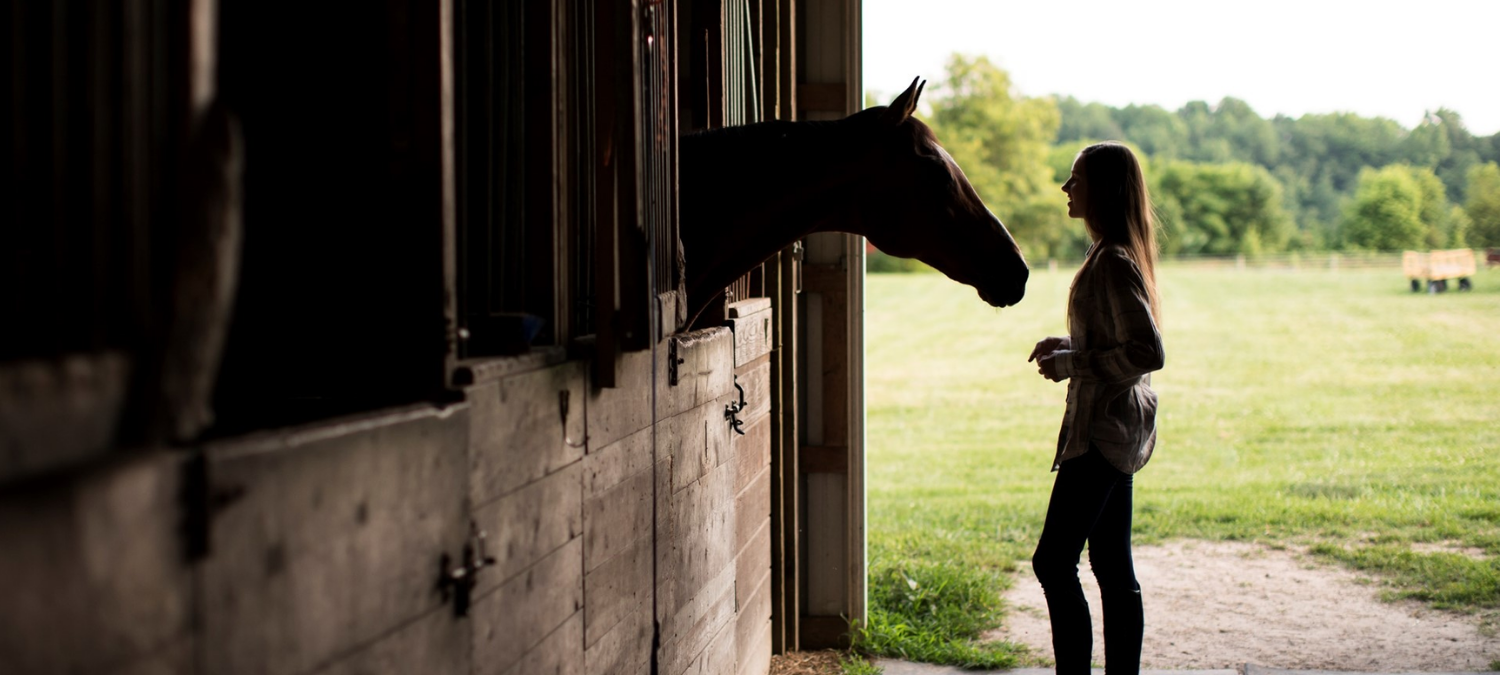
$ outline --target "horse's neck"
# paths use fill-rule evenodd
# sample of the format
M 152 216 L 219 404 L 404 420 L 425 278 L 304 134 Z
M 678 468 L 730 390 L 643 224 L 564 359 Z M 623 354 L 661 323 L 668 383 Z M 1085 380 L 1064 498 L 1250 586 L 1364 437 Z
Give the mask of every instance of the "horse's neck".
M 809 234 L 820 231 L 856 231 L 857 225 L 847 215 L 854 173 L 860 169 L 850 130 L 837 123 L 774 122 L 686 137 L 682 145 L 682 216 L 684 244 L 691 250 L 686 265 L 691 287 L 722 288 L 765 259 Z

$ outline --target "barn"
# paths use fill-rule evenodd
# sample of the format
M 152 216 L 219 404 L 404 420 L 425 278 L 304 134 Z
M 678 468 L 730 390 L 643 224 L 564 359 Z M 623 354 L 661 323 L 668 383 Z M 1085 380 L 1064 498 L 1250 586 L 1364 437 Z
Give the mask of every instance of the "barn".
M 248 0 L 11 0 L 8 16 L 9 164 L 0 284 L 7 320 L 0 342 L 0 671 L 7 674 L 764 673 L 774 652 L 843 645 L 865 612 L 861 296 L 864 247 L 856 236 L 822 233 L 794 242 L 710 301 L 687 296 L 680 239 L 678 139 L 684 133 L 767 120 L 837 119 L 860 107 L 860 0 L 415 0 L 293 4 Z

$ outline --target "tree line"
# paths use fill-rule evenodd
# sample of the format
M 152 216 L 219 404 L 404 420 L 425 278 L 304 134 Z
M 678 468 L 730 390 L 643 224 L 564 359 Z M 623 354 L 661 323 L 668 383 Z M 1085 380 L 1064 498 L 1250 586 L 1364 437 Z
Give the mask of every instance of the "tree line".
M 926 97 L 932 110 L 928 122 L 979 192 L 1033 259 L 1079 257 L 1088 244 L 1083 228 L 1066 218 L 1066 198 L 1059 190 L 1079 149 L 1098 140 L 1117 140 L 1133 146 L 1144 163 L 1161 227 L 1162 248 L 1166 255 L 1252 255 L 1291 251 L 1392 250 L 1500 246 L 1500 133 L 1477 137 L 1466 128 L 1458 112 L 1438 108 L 1410 130 L 1392 120 L 1341 113 L 1262 117 L 1243 101 L 1228 97 L 1214 105 L 1195 100 L 1172 112 L 1156 105 L 1109 106 L 1060 96 L 1028 97 L 1015 92 L 1008 73 L 985 58 L 955 54 L 949 59 L 940 85 Z

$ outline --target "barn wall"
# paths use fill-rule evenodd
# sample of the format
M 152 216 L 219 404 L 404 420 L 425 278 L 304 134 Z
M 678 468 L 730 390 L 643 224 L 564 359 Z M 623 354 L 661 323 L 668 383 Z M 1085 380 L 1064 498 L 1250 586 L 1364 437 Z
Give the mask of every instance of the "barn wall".
M 647 672 L 655 624 L 660 621 L 660 673 L 765 673 L 770 661 L 769 528 L 769 308 L 765 305 L 728 328 L 710 329 L 663 341 L 654 350 L 623 355 L 616 371 L 617 388 L 592 389 L 587 370 L 574 362 L 478 384 L 471 389 L 472 489 L 477 523 L 491 534 L 499 573 L 483 581 L 474 608 L 474 673 L 578 672 L 583 673 Z M 732 432 L 725 407 L 739 401 L 735 381 L 745 388 L 744 436 Z M 570 412 L 564 425 L 557 404 L 560 391 L 570 391 Z M 668 362 L 676 341 L 677 385 L 671 384 Z
M 466 402 L 444 407 L 422 405 L 218 442 L 195 453 L 157 453 L 3 496 L 0 509 L 0 581 L 0 672 L 11 673 L 587 673 L 648 672 L 654 621 L 660 622 L 660 673 L 766 673 L 770 656 L 770 302 L 750 301 L 736 306 L 732 325 L 663 340 L 655 350 L 628 354 L 620 361 L 617 388 L 594 390 L 586 362 L 533 359 L 495 370 L 466 390 Z M 439 558 L 460 556 L 473 519 L 495 564 L 479 573 L 467 619 L 459 619 L 437 589 Z M 186 557 L 184 481 L 205 480 L 208 553 L 195 563 Z M 725 406 L 739 403 L 736 381 L 746 391 L 740 436 L 732 430 Z M 679 362 L 674 386 L 666 363 L 674 341 Z

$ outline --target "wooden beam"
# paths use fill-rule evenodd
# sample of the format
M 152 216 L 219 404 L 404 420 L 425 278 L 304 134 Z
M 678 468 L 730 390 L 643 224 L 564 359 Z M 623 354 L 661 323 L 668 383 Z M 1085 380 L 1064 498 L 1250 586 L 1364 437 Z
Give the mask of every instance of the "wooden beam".
M 848 109 L 847 96 L 847 87 L 845 83 L 804 83 L 799 85 L 797 89 L 798 102 L 803 111 L 817 111 L 834 112 L 845 115 Z
M 850 644 L 850 634 L 848 621 L 842 617 L 834 616 L 802 616 L 801 621 L 801 647 L 805 650 L 828 649 L 847 649 Z
M 825 473 L 846 474 L 848 470 L 848 449 L 844 446 L 821 446 L 803 445 L 799 452 L 800 466 L 802 473 Z

